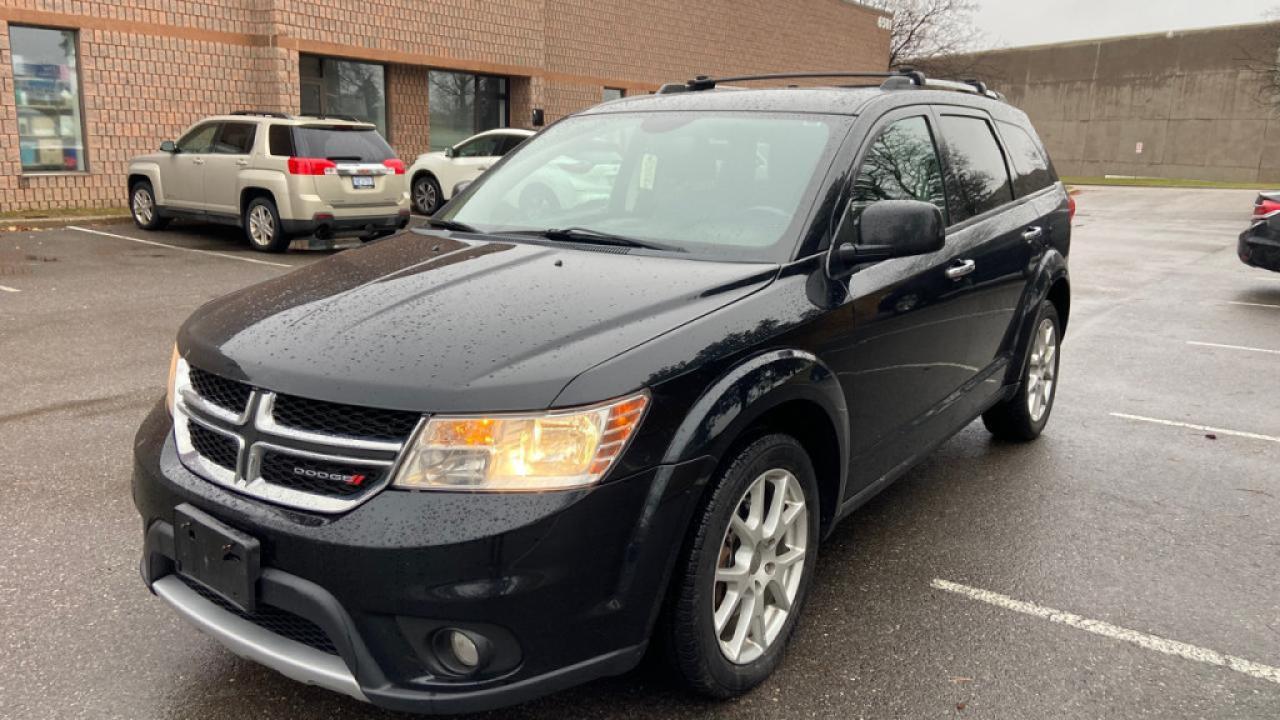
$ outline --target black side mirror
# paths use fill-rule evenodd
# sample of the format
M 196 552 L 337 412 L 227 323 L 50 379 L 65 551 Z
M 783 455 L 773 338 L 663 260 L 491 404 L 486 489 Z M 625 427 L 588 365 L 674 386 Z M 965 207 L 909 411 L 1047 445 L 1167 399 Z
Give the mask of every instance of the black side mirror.
M 170 153 L 177 153 L 177 148 L 174 142 L 170 140 L 166 140 L 161 143 L 160 148 L 159 148 L 161 152 Z
M 828 272 L 834 277 L 851 274 L 856 265 L 893 258 L 923 255 L 941 250 L 945 242 L 945 226 L 940 208 L 930 203 L 911 200 L 881 200 L 859 209 L 853 202 L 849 204 L 837 230 L 828 261 Z
M 444 156 L 447 158 L 451 158 L 455 157 L 456 153 L 455 148 L 451 146 L 444 149 Z

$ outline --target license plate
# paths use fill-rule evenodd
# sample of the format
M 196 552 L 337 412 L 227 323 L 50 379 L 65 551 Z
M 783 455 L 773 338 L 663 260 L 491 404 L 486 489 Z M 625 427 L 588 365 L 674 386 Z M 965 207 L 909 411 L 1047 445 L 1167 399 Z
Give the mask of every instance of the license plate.
M 256 584 L 260 571 L 260 542 L 254 538 L 230 527 L 191 505 L 185 504 L 175 507 L 174 544 L 176 569 L 178 573 L 197 582 L 246 612 L 253 613 L 256 602 Z
M 371 176 L 353 176 L 352 179 L 353 187 L 357 189 L 362 189 L 373 188 L 375 185 L 375 179 Z

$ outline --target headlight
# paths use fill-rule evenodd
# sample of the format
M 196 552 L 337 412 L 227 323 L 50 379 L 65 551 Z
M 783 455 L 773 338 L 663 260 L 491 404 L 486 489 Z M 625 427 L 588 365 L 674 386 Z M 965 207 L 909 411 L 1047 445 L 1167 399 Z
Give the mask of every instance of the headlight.
M 175 386 L 177 378 L 180 359 L 177 347 L 175 342 L 172 352 L 166 394 L 166 405 L 171 416 L 174 415 L 176 395 Z
M 596 483 L 608 470 L 637 428 L 648 402 L 648 395 L 640 394 L 588 408 L 534 414 L 504 415 L 491 417 L 435 416 L 430 418 L 409 450 L 393 484 L 399 488 L 423 490 L 496 491 L 542 491 L 580 487 Z

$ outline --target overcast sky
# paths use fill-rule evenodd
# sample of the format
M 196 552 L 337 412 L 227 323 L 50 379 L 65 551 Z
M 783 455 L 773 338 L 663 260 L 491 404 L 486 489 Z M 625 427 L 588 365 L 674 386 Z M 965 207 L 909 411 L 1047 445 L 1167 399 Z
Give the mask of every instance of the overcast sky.
M 1092 38 L 1264 21 L 1276 18 L 1275 8 L 1280 8 L 1280 0 L 977 0 L 980 9 L 976 17 L 978 25 L 987 32 L 982 45 L 988 47 L 1008 47 Z

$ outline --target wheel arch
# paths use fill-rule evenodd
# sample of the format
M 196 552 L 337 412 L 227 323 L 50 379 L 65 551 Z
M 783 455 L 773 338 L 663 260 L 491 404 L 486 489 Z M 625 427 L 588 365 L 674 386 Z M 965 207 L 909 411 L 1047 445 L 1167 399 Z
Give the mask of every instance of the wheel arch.
M 249 205 L 255 198 L 264 197 L 271 201 L 276 207 L 276 211 L 283 216 L 280 206 L 275 193 L 270 189 L 258 186 L 246 186 L 241 190 L 239 204 L 240 213 L 242 218 L 247 211 Z
M 435 182 L 440 194 L 440 200 L 441 204 L 448 199 L 445 196 L 446 189 L 442 186 L 439 180 L 439 176 L 429 168 L 424 167 L 419 169 L 411 175 L 409 182 L 409 187 L 411 194 L 414 185 L 422 178 L 430 178 Z
M 162 205 L 164 196 L 158 167 L 151 165 L 134 165 L 129 168 L 126 182 L 127 192 L 131 195 L 133 187 L 139 182 L 144 181 L 150 184 L 156 205 Z
M 793 436 L 805 449 L 813 463 L 818 482 L 822 534 L 830 529 L 836 517 L 847 481 L 849 436 L 848 415 L 843 393 L 836 374 L 811 353 L 792 349 L 778 349 L 749 358 L 725 373 L 699 397 L 674 434 L 663 461 L 673 463 L 705 456 L 714 457 L 717 473 L 734 458 L 734 451 L 762 434 L 778 431 Z

